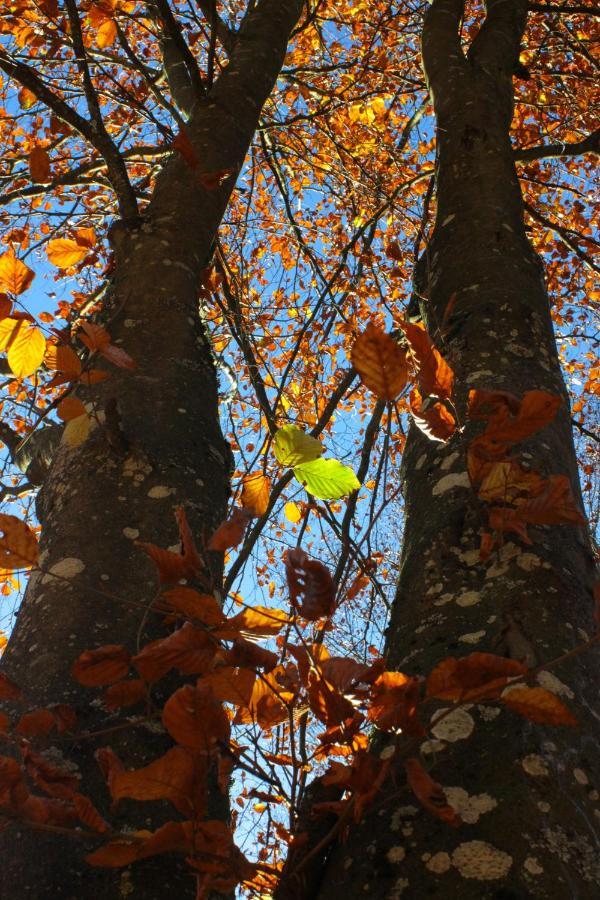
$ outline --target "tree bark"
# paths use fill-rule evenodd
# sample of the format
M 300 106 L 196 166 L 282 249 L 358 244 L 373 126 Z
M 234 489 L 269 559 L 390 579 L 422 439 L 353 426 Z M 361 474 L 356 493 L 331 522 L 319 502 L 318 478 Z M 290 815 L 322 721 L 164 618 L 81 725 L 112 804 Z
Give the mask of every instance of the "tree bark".
M 479 560 L 479 543 L 486 516 L 470 485 L 466 469 L 466 447 L 479 428 L 465 420 L 467 392 L 473 388 L 501 389 L 518 395 L 535 388 L 561 395 L 562 405 L 555 422 L 519 446 L 515 454 L 543 474 L 568 474 L 576 497 L 580 498 L 567 395 L 558 359 L 542 265 L 528 241 L 523 222 L 523 207 L 509 135 L 513 107 L 512 74 L 528 9 L 525 0 L 488 0 L 486 20 L 465 57 L 458 35 L 464 0 L 434 0 L 423 25 L 423 58 L 437 118 L 437 215 L 425 262 L 427 274 L 423 314 L 431 334 L 456 372 L 457 406 L 464 430 L 445 445 L 431 442 L 413 427 L 404 455 L 406 516 L 400 577 L 388 634 L 388 668 L 425 677 L 441 659 L 481 650 L 519 659 L 533 666 L 560 656 L 593 634 L 593 557 L 586 529 L 572 525 L 530 528 L 532 547 L 507 533 L 502 548 L 485 563 Z M 593 776 L 598 774 L 597 651 L 587 651 L 551 672 L 540 673 L 539 682 L 566 699 L 581 724 L 578 729 L 541 727 L 510 712 L 474 705 L 450 715 L 435 741 L 421 746 L 422 759 L 466 820 L 456 831 L 420 808 L 398 771 L 360 824 L 351 827 L 346 841 L 332 847 L 316 897 L 441 898 L 591 898 L 596 896 L 599 873 L 595 849 L 599 827 Z M 444 315 L 453 296 L 453 310 L 443 328 Z
M 167 548 L 178 540 L 173 508 L 183 504 L 199 546 L 225 517 L 232 455 L 219 427 L 217 382 L 212 353 L 197 309 L 200 274 L 210 258 L 213 241 L 258 122 L 259 114 L 278 77 L 289 38 L 302 10 L 302 0 L 261 0 L 245 20 L 226 68 L 207 95 L 196 101 L 186 130 L 198 160 L 196 170 L 174 153 L 159 176 L 151 203 L 141 220 L 118 222 L 112 233 L 116 262 L 103 321 L 115 342 L 136 360 L 136 371 L 110 368 L 110 378 L 85 394 L 101 419 L 107 409 L 113 411 L 79 448 L 60 449 L 41 494 L 42 548 L 40 568 L 32 574 L 1 669 L 22 687 L 33 706 L 67 702 L 78 714 L 78 733 L 95 731 L 112 724 L 97 703 L 98 692 L 79 686 L 70 675 L 70 666 L 83 650 L 104 644 L 123 644 L 133 652 L 163 627 L 150 609 L 158 588 L 153 565 L 133 543 L 136 537 Z M 2 832 L 1 898 L 78 899 L 134 896 L 150 900 L 171 896 L 194 897 L 194 882 L 185 863 L 159 856 L 122 871 L 89 868 L 82 858 L 92 847 L 53 834 L 39 833 L 14 825 Z M 128 768 L 138 768 L 162 753 L 171 742 L 155 729 L 135 728 L 90 740 L 61 742 L 43 748 L 76 763 L 83 779 L 81 789 L 106 814 L 110 799 L 93 757 L 96 747 L 110 744 Z M 149 828 L 172 817 L 166 805 L 128 802 L 120 805 L 114 827 Z M 202 587 L 219 590 L 222 554 L 213 554 Z M 197 175 L 231 169 L 234 174 L 215 190 L 204 189 Z M 216 792 L 209 804 L 209 817 L 227 816 L 227 799 Z

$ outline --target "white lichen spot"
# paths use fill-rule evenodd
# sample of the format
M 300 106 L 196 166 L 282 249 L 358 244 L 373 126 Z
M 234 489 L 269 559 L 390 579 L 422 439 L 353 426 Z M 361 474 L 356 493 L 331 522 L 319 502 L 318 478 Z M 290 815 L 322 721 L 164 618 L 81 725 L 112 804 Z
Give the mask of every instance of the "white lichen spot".
M 460 844 L 452 853 L 452 863 L 464 878 L 482 881 L 489 881 L 503 878 L 508 874 L 513 861 L 511 856 L 487 842 L 481 841 L 471 841 Z
M 464 607 L 468 607 L 473 606 L 477 604 L 482 600 L 480 592 L 471 590 L 473 591 L 467 591 L 462 593 L 456 600 L 457 605 Z
M 380 759 L 385 760 L 390 758 L 394 755 L 395 751 L 395 744 L 390 744 L 383 749 L 380 754 Z
M 479 705 L 477 709 L 482 719 L 487 722 L 492 721 L 500 714 L 501 710 L 499 707 L 495 707 Z
M 557 695 L 572 699 L 576 696 L 573 691 L 551 672 L 543 670 L 536 677 L 537 682 L 544 688 Z
M 527 857 L 523 863 L 523 867 L 528 874 L 535 876 L 543 874 L 544 870 L 535 857 Z
M 522 759 L 521 762 L 522 767 L 526 773 L 534 777 L 541 777 L 548 776 L 550 773 L 545 761 L 542 757 L 536 754 L 530 754 Z
M 439 740 L 425 740 L 421 745 L 420 752 L 424 754 L 435 754 L 442 751 L 446 746 L 444 742 Z
M 470 736 L 473 731 L 475 723 L 472 717 L 465 709 L 457 708 L 448 713 L 438 722 L 432 725 L 431 731 L 436 738 L 451 743 L 466 739 Z M 441 710 L 435 714 L 434 719 L 439 717 Z
M 138 538 L 140 533 L 138 529 L 127 527 L 123 528 L 123 533 L 126 538 L 133 540 Z
M 453 597 L 453 594 L 448 592 L 441 595 L 438 599 L 434 601 L 434 606 L 442 606 L 452 601 Z
M 460 454 L 457 452 L 453 452 L 443 461 L 440 467 L 442 471 L 448 471 L 459 457 Z
M 517 556 L 516 561 L 518 567 L 527 572 L 531 572 L 542 564 L 542 561 L 539 557 L 532 553 L 523 552 Z
M 153 499 L 162 499 L 167 497 L 174 493 L 174 488 L 163 485 L 156 485 L 148 491 L 147 496 Z
M 426 592 L 426 596 L 431 596 L 440 592 L 443 588 L 443 584 L 440 582 L 429 587 Z
M 433 873 L 438 874 L 443 874 L 449 870 L 451 866 L 451 860 L 449 854 L 443 851 L 437 853 L 430 857 L 426 863 L 426 868 Z
M 470 488 L 471 486 L 469 477 L 467 472 L 452 473 L 445 476 L 435 485 L 432 491 L 432 496 L 439 496 L 451 490 L 461 488 Z
M 351 867 L 353 863 L 353 859 L 351 857 L 347 857 L 344 861 L 343 866 L 345 870 L 347 870 Z
M 544 801 L 539 801 L 537 804 L 538 809 L 542 812 L 544 813 L 548 813 L 549 812 L 551 808 L 550 804 Z
M 46 583 L 47 581 L 51 581 L 53 576 L 68 579 L 78 576 L 85 569 L 85 565 L 82 560 L 72 557 L 67 557 L 54 564 L 50 569 L 48 574 L 43 577 L 42 583 Z
M 459 553 L 459 559 L 469 567 L 475 566 L 480 564 L 480 552 L 478 548 L 467 550 Z
M 456 810 L 462 820 L 468 824 L 474 824 L 479 820 L 480 816 L 494 809 L 497 805 L 497 801 L 488 794 L 484 793 L 476 795 L 469 795 L 468 792 L 461 787 L 445 787 L 444 790 L 448 803 Z
M 427 457 L 427 455 L 426 454 L 422 454 L 419 458 L 415 466 L 416 470 L 420 470 L 426 461 Z
M 479 643 L 486 634 L 485 630 L 480 630 L 480 631 L 469 633 L 459 636 L 458 640 L 462 642 L 470 644 L 474 644 Z
M 404 847 L 399 845 L 390 848 L 385 856 L 390 863 L 395 864 L 400 863 L 405 857 L 406 853 Z
M 396 881 L 387 897 L 387 900 L 399 900 L 406 889 L 409 885 L 409 880 L 405 878 L 401 878 L 397 881 Z
M 583 770 L 579 768 L 575 768 L 573 771 L 573 775 L 575 779 L 580 785 L 586 785 L 590 782 L 586 774 Z

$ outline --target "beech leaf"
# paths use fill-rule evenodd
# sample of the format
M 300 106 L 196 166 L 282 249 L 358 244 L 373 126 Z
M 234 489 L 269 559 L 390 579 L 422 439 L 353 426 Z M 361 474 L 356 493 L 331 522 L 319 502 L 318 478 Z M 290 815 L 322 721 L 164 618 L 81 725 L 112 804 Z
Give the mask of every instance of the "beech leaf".
M 323 446 L 317 439 L 309 435 L 302 429 L 294 425 L 286 425 L 275 432 L 274 443 L 274 452 L 278 461 L 282 466 L 291 467 L 317 459 L 323 453 Z
M 327 500 L 339 499 L 350 494 L 355 491 L 360 489 L 361 485 L 352 469 L 335 459 L 316 459 L 293 467 L 294 474 L 297 479 L 305 488 L 307 492 L 320 499 Z

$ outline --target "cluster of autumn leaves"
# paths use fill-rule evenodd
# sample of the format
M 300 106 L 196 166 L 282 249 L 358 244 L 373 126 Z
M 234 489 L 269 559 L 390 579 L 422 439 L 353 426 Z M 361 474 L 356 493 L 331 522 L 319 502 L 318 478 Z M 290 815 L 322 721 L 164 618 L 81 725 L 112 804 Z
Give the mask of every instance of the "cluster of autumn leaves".
M 341 601 L 330 569 L 298 547 L 285 553 L 285 569 L 290 605 L 288 610 L 242 604 L 237 614 L 227 617 L 215 596 L 192 587 L 206 572 L 205 551 L 197 548 L 183 509 L 177 510 L 181 552 L 142 542 L 137 545 L 154 561 L 163 590 L 156 605 L 169 633 L 132 655 L 124 645 L 109 645 L 85 651 L 73 664 L 72 675 L 85 687 L 104 689 L 102 703 L 109 712 L 132 716 L 134 722 L 160 720 L 175 745 L 142 769 L 128 771 L 109 746 L 96 753 L 114 807 L 121 799 L 169 801 L 181 818 L 171 819 L 154 831 L 116 832 L 81 789 L 79 777 L 48 760 L 37 747 L 60 733 L 77 733 L 76 713 L 66 705 L 32 708 L 21 688 L 0 674 L 0 700 L 16 709 L 16 715 L 0 713 L 0 734 L 13 750 L 0 758 L 0 811 L 4 819 L 69 829 L 82 826 L 107 842 L 87 857 L 92 865 L 116 867 L 171 850 L 183 853 L 198 881 L 198 897 L 233 889 L 239 882 L 257 893 L 273 885 L 278 876 L 278 864 L 250 863 L 235 846 L 229 825 L 207 818 L 209 773 L 217 773 L 218 789 L 226 794 L 232 769 L 247 765 L 244 748 L 231 737 L 232 725 L 253 725 L 267 734 L 277 726 L 283 735 L 280 754 L 267 754 L 270 766 L 305 772 L 328 763 L 322 782 L 335 788 L 339 799 L 315 806 L 314 815 L 336 812 L 340 826 L 360 819 L 394 767 L 404 766 L 408 785 L 424 808 L 456 828 L 461 818 L 416 755 L 419 743 L 458 703 L 495 702 L 544 725 L 576 725 L 576 720 L 560 699 L 542 687 L 527 685 L 535 675 L 523 663 L 486 653 L 446 658 L 424 679 L 385 669 L 385 660 L 375 654 L 369 663 L 329 654 L 323 638 Z M 559 399 L 542 391 L 530 391 L 520 399 L 501 391 L 472 391 L 469 396 L 468 418 L 485 422 L 484 430 L 471 440 L 466 451 L 469 475 L 481 501 L 488 505 L 490 533 L 484 532 L 481 553 L 484 560 L 509 530 L 528 542 L 527 525 L 582 521 L 564 476 L 541 477 L 508 454 L 513 447 L 552 421 L 559 407 Z M 354 343 L 351 362 L 365 384 L 381 399 L 394 403 L 412 378 L 410 408 L 417 424 L 436 440 L 447 440 L 458 431 L 452 399 L 453 373 L 422 327 L 402 322 L 400 340 L 370 323 Z M 335 460 L 322 458 L 322 443 L 296 426 L 287 424 L 274 434 L 274 456 L 318 499 L 336 499 L 361 487 L 352 470 Z M 241 541 L 249 518 L 268 513 L 270 482 L 261 472 L 244 479 L 241 504 L 210 538 L 206 550 L 225 550 Z M 28 525 L 12 516 L 1 515 L 0 562 L 7 571 L 39 564 L 37 540 Z M 102 327 L 84 321 L 78 336 L 86 348 L 121 367 L 134 365 Z M 45 350 L 57 384 L 83 381 L 84 370 L 78 355 L 66 344 L 57 343 Z M 319 731 L 310 759 L 295 746 L 298 720 L 312 721 Z M 75 397 L 64 397 L 57 411 L 71 423 L 88 414 Z M 175 670 L 184 681 L 161 706 L 155 687 Z M 369 732 L 374 728 L 388 736 L 385 753 L 369 749 Z M 282 791 L 257 792 L 269 804 L 293 803 Z M 301 847 L 303 837 L 275 824 L 280 840 Z M 439 701 L 452 704 L 439 711 Z
M 285 567 L 290 603 L 288 610 L 241 604 L 240 612 L 227 617 L 213 594 L 199 592 L 187 583 L 201 578 L 206 568 L 181 507 L 177 512 L 181 549 L 179 553 L 142 542 L 139 546 L 153 559 L 163 590 L 155 604 L 170 633 L 143 646 L 135 656 L 122 645 L 108 645 L 85 651 L 72 665 L 73 678 L 88 688 L 104 688 L 102 703 L 111 712 L 123 711 L 133 723 L 160 721 L 175 744 L 161 756 L 139 770 L 127 770 L 109 745 L 96 753 L 114 807 L 124 798 L 140 801 L 168 800 L 177 814 L 154 831 L 116 832 L 84 792 L 78 775 L 49 760 L 38 748 L 59 733 L 78 734 L 75 712 L 66 705 L 32 708 L 22 690 L 5 675 L 0 674 L 0 700 L 17 715 L 0 713 L 0 736 L 11 746 L 11 754 L 0 756 L 0 814 L 5 820 L 70 829 L 77 827 L 107 842 L 86 857 L 92 866 L 119 867 L 165 852 L 182 852 L 198 882 L 198 897 L 208 897 L 211 891 L 230 891 L 239 883 L 258 893 L 271 888 L 279 876 L 278 865 L 249 862 L 235 846 L 231 828 L 222 821 L 207 819 L 209 774 L 216 773 L 218 789 L 226 793 L 233 768 L 248 767 L 244 747 L 231 737 L 232 725 L 253 725 L 265 732 L 279 726 L 289 751 L 265 755 L 269 765 L 299 772 L 329 762 L 321 781 L 336 788 L 339 799 L 316 805 L 313 814 L 338 813 L 340 826 L 360 819 L 384 783 L 392 766 L 403 765 L 410 790 L 428 811 L 456 828 L 461 818 L 416 755 L 419 742 L 460 703 L 495 702 L 545 725 L 577 725 L 572 713 L 551 691 L 526 684 L 536 675 L 521 662 L 485 653 L 445 659 L 424 679 L 385 669 L 385 660 L 375 655 L 369 663 L 329 654 L 322 639 L 340 602 L 329 568 L 299 548 L 286 552 Z M 0 522 L 5 567 L 37 566 L 37 540 L 26 524 L 5 515 Z M 310 759 L 295 748 L 295 722 L 308 718 L 322 730 Z M 175 670 L 184 680 L 161 707 L 158 684 Z M 384 753 L 369 749 L 369 732 L 374 728 L 388 737 Z M 280 822 L 276 827 L 280 840 L 302 846 L 303 834 L 292 835 Z M 281 791 L 257 792 L 269 804 L 284 805 L 288 800 Z M 452 704 L 439 710 L 439 701 Z

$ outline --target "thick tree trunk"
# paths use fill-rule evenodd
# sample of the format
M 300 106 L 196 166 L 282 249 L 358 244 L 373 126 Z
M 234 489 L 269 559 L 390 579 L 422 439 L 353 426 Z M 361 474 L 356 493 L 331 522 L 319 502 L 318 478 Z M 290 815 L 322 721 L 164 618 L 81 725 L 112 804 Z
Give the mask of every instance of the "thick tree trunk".
M 405 787 L 402 771 L 387 787 L 361 824 L 351 827 L 348 840 L 332 850 L 317 897 L 424 898 L 591 898 L 597 896 L 598 796 L 592 786 L 598 773 L 597 653 L 588 652 L 539 677 L 540 683 L 567 699 L 581 724 L 580 729 L 543 728 L 512 713 L 473 705 L 448 717 L 433 743 L 421 748 L 424 760 L 466 822 L 456 831 L 423 810 Z M 467 390 L 474 388 L 502 389 L 518 394 L 539 388 L 560 395 L 563 401 L 557 420 L 517 449 L 537 472 L 568 474 L 576 496 L 580 496 L 567 397 L 558 360 L 541 264 L 528 242 L 523 223 L 522 203 L 508 131 L 512 113 L 512 72 L 526 15 L 524 0 L 489 2 L 487 19 L 465 59 L 457 36 L 463 0 L 436 0 L 426 18 L 423 45 L 425 69 L 433 95 L 438 129 L 437 218 L 426 256 L 428 289 L 423 311 L 431 334 L 439 342 L 439 330 L 451 297 L 456 299 L 445 330 L 443 350 L 456 374 L 458 411 L 464 423 Z M 477 501 L 466 472 L 466 448 L 477 429 L 467 422 L 463 433 L 441 446 L 412 429 L 404 457 L 406 516 L 401 572 L 388 637 L 388 668 L 425 676 L 443 658 L 482 650 L 538 664 L 564 654 L 593 633 L 592 554 L 585 529 L 570 525 L 530 528 L 533 547 L 508 534 L 501 549 L 485 563 L 479 561 L 479 542 L 486 515 Z
M 111 724 L 96 702 L 98 694 L 77 684 L 69 674 L 74 659 L 85 649 L 108 643 L 121 643 L 133 652 L 162 626 L 149 610 L 158 589 L 153 565 L 133 543 L 136 537 L 167 548 L 178 541 L 173 509 L 183 504 L 200 547 L 226 514 L 231 453 L 219 427 L 216 371 L 198 311 L 199 274 L 208 261 L 219 224 L 258 122 L 259 114 L 283 63 L 288 39 L 301 13 L 302 0 L 261 0 L 243 26 L 227 67 L 208 95 L 195 105 L 187 130 L 199 163 L 194 170 L 176 153 L 159 176 L 153 199 L 142 222 L 118 223 L 113 235 L 116 263 L 105 322 L 115 342 L 138 362 L 134 372 L 111 368 L 110 379 L 88 393 L 99 415 L 117 403 L 121 434 L 117 433 L 114 414 L 77 449 L 60 449 L 42 493 L 40 506 L 43 525 L 40 571 L 33 572 L 2 667 L 24 690 L 33 704 L 67 703 L 78 711 L 78 732 L 96 731 Z M 66 898 L 106 900 L 129 895 L 146 899 L 193 896 L 194 883 L 185 864 L 160 856 L 124 872 L 91 868 L 83 860 L 85 845 L 14 826 L 1 833 L 2 867 L 1 900 Z M 154 729 L 136 728 L 91 740 L 60 744 L 66 758 L 76 763 L 83 777 L 81 790 L 106 812 L 109 798 L 93 757 L 95 747 L 110 744 L 130 768 L 139 767 L 162 753 L 170 742 Z M 120 805 L 115 825 L 144 828 L 170 817 L 166 806 L 130 802 Z M 231 168 L 235 174 L 219 188 L 208 191 L 201 186 L 197 175 Z M 212 553 L 212 565 L 203 587 L 218 590 L 223 557 Z M 227 816 L 227 799 L 214 795 L 209 816 Z

